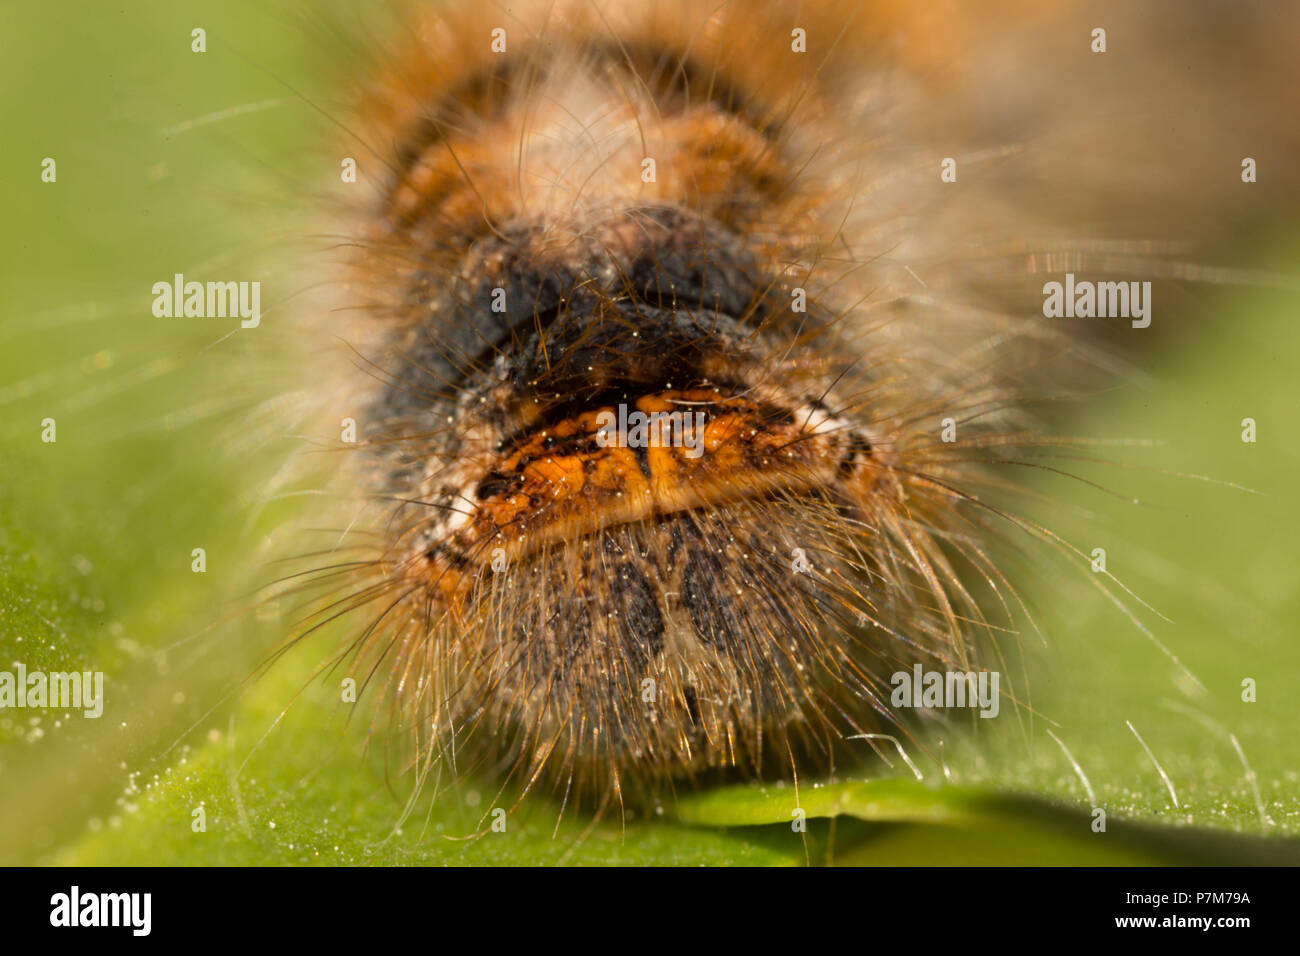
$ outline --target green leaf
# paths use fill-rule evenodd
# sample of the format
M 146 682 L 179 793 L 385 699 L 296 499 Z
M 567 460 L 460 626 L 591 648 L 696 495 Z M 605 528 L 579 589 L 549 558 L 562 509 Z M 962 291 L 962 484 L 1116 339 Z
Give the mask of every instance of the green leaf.
M 904 778 L 805 787 L 796 795 L 794 788 L 743 787 L 719 790 L 687 798 L 677 808 L 680 821 L 711 827 L 793 826 L 795 818 L 851 818 L 883 825 L 859 833 L 860 839 L 836 845 L 834 861 L 866 865 L 915 865 L 919 864 L 1028 865 L 1295 865 L 1300 864 L 1300 838 L 1271 839 L 1201 828 L 1158 826 L 1109 820 L 1101 831 L 1093 814 L 1036 797 L 942 784 L 930 785 Z

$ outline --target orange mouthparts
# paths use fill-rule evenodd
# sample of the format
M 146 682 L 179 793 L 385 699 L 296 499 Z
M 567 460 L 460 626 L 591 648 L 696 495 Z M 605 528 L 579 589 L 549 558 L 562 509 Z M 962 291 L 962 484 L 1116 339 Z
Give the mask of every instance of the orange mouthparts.
M 871 443 L 846 423 L 812 407 L 791 410 L 710 388 L 694 388 L 641 395 L 632 406 L 605 406 L 583 411 L 527 433 L 512 444 L 465 499 L 473 505 L 440 542 L 424 551 L 422 574 L 434 573 L 435 589 L 449 598 L 458 595 L 479 569 L 497 560 L 518 561 L 554 543 L 590 535 L 606 528 L 735 500 L 824 489 L 853 476 L 860 485 L 865 468 L 875 473 Z

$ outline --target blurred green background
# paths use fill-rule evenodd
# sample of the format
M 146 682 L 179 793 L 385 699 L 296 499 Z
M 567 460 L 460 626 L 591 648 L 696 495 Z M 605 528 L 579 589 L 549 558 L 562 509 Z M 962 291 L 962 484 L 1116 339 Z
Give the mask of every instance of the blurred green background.
M 1149 862 L 1260 859 L 1262 838 L 1299 860 L 1288 837 L 1300 833 L 1300 586 L 1293 557 L 1300 402 L 1300 295 L 1268 288 L 1180 288 L 1179 333 L 1130 356 L 1140 373 L 1063 417 L 1062 427 L 1089 438 L 1154 440 L 1091 452 L 1108 463 L 1050 461 L 1114 493 L 1049 472 L 1027 476 L 1044 502 L 1021 507 L 1084 552 L 1104 546 L 1110 571 L 1168 620 L 1129 600 L 1150 638 L 1099 592 L 1083 561 L 1064 562 L 1027 543 L 1012 573 L 1046 637 L 1024 636 L 1033 709 L 935 730 L 916 760 L 923 784 L 899 761 L 874 773 L 903 780 L 874 791 L 845 780 L 799 797 L 814 820 L 806 839 L 789 828 L 792 787 L 693 795 L 653 820 L 589 822 L 538 799 L 502 833 L 465 841 L 497 799 L 491 783 L 468 781 L 400 819 L 404 802 L 375 760 L 358 757 L 362 734 L 345 731 L 332 687 L 304 683 L 332 645 L 328 634 L 222 704 L 223 695 L 280 635 L 277 621 L 246 617 L 220 625 L 271 553 L 266 538 L 296 513 L 291 501 L 266 502 L 261 491 L 293 442 L 269 369 L 283 343 L 273 312 L 257 335 L 231 334 L 234 321 L 154 319 L 150 286 L 174 274 L 263 280 L 263 310 L 298 293 L 311 203 L 339 177 L 329 142 L 352 64 L 337 29 L 379 29 L 345 4 L 133 2 L 122 7 L 88 2 L 8 4 L 0 48 L 5 144 L 0 159 L 5 224 L 0 246 L 0 668 L 105 670 L 108 704 L 99 722 L 47 711 L 0 711 L 0 863 L 601 862 L 732 863 L 874 862 Z M 1295 274 L 1300 231 L 1279 222 L 1243 256 L 1264 271 Z M 1095 805 L 1120 822 L 1098 835 L 1088 826 Z M 208 572 L 191 573 L 191 548 L 207 549 Z M 57 159 L 57 184 L 40 182 L 42 158 Z M 56 418 L 58 442 L 41 443 L 41 421 Z M 1258 443 L 1240 441 L 1244 417 L 1258 422 Z M 190 52 L 193 28 L 206 29 L 207 53 Z M 1257 701 L 1241 700 L 1243 678 L 1257 681 Z M 1167 774 L 1174 800 L 1130 723 Z M 1004 794 L 1029 794 L 1043 802 L 1022 805 Z M 1202 828 L 1241 836 L 1217 843 Z M 190 827 L 202 805 L 207 832 Z

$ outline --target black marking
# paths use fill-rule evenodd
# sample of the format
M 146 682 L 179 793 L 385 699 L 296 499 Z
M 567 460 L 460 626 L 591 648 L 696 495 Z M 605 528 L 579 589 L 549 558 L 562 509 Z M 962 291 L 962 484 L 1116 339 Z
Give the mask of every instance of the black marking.
M 469 566 L 471 562 L 467 556 L 459 550 L 451 548 L 445 541 L 427 549 L 424 555 L 427 561 L 436 563 L 440 558 L 456 570 L 463 570 Z
M 630 449 L 633 453 L 634 458 L 643 476 L 648 480 L 652 478 L 650 464 L 649 460 L 648 449 L 639 443 L 630 447 Z
M 642 672 L 662 650 L 664 642 L 664 627 L 662 615 L 653 587 L 643 573 L 632 564 L 626 562 L 618 568 L 610 586 L 618 612 L 618 625 L 623 643 L 636 672 Z
M 542 606 L 533 605 L 531 611 L 515 628 L 515 637 L 522 647 L 527 648 L 534 663 L 545 674 L 572 677 L 569 673 L 590 647 L 593 623 L 590 609 L 581 597 L 558 597 L 553 604 L 549 602 Z
M 475 497 L 480 501 L 497 496 L 511 490 L 516 490 L 522 486 L 523 480 L 521 476 L 505 475 L 495 471 L 490 473 L 478 484 L 475 490 Z
M 681 599 L 690 617 L 697 636 L 704 643 L 715 648 L 730 650 L 740 639 L 742 623 L 738 616 L 734 597 L 725 591 L 725 585 L 728 576 L 722 561 L 716 556 L 700 548 L 692 547 L 682 574 Z
M 693 687 L 688 686 L 683 689 L 683 696 L 689 718 L 693 726 L 698 727 L 701 722 L 701 717 L 696 694 Z
M 858 432 L 852 432 L 850 438 L 847 449 L 837 465 L 837 474 L 843 478 L 851 477 L 860 459 L 864 459 L 872 456 L 873 448 L 871 443 L 865 436 Z

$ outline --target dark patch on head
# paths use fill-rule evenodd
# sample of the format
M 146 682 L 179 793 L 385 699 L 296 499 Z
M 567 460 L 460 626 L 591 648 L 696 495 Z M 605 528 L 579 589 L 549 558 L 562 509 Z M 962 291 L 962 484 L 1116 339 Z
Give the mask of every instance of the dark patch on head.
M 593 626 L 591 611 L 584 599 L 576 595 L 554 595 L 543 602 L 531 602 L 514 627 L 514 639 L 518 647 L 525 652 L 532 668 L 544 679 L 554 676 L 570 680 L 575 663 L 590 648 Z
M 842 477 L 850 476 L 859 461 L 871 456 L 873 449 L 871 442 L 862 433 L 854 431 L 851 435 L 849 446 L 837 466 L 837 474 Z
M 675 562 L 683 548 L 690 544 L 695 544 L 702 540 L 701 530 L 689 516 L 679 516 L 668 520 L 669 530 L 669 540 L 667 548 L 667 557 L 670 562 Z
M 667 547 L 667 557 L 669 562 L 674 562 L 684 543 L 682 529 L 684 523 L 681 519 L 668 522 L 669 528 L 669 537 Z
M 691 547 L 688 551 L 689 557 L 682 573 L 681 600 L 689 615 L 698 638 L 705 644 L 718 649 L 729 650 L 741 640 L 741 622 L 734 596 L 726 591 L 725 586 L 728 576 L 722 559 L 699 547 Z
M 453 548 L 446 542 L 441 542 L 426 550 L 424 556 L 429 562 L 444 561 L 454 569 L 463 570 L 470 566 L 470 560 L 464 553 L 457 548 Z
M 563 396 L 549 411 L 553 415 L 602 404 L 615 404 L 625 396 L 660 390 L 669 385 L 678 388 L 691 387 L 705 378 L 701 369 L 705 359 L 718 351 L 723 341 L 714 333 L 720 322 L 699 313 L 667 310 L 631 302 L 585 297 L 547 330 L 527 336 L 513 370 L 513 385 L 520 394 L 545 400 Z M 727 321 L 727 331 L 734 329 L 734 321 Z
M 506 475 L 499 472 L 493 471 L 480 481 L 475 490 L 475 496 L 478 500 L 482 501 L 521 487 L 523 483 L 522 477 L 518 475 Z
M 689 718 L 693 726 L 698 727 L 701 722 L 701 716 L 696 693 L 693 687 L 688 686 L 683 689 L 683 697 Z
M 648 448 L 638 444 L 633 444 L 630 449 L 632 452 L 639 469 L 644 477 L 648 480 L 652 479 Z
M 654 589 L 643 573 L 630 562 L 619 565 L 610 584 L 615 606 L 618 612 L 617 624 L 634 673 L 641 673 L 661 651 L 664 643 L 664 623 Z
M 731 230 L 668 204 L 631 207 L 603 227 L 561 249 L 554 248 L 545 224 L 510 223 L 472 246 L 459 277 L 448 289 L 444 274 L 428 269 L 411 274 L 406 298 L 411 312 L 437 316 L 416 328 L 402 345 L 381 403 L 384 418 L 441 419 L 451 408 L 454 394 L 476 382 L 482 395 L 504 375 L 520 401 L 580 393 L 584 401 L 622 383 L 658 388 L 669 382 L 680 388 L 698 380 L 701 361 L 719 350 L 727 339 L 742 341 L 749 333 L 742 327 L 764 279 L 745 240 Z M 488 401 L 474 409 L 496 424 L 509 412 Z M 505 311 L 492 311 L 496 289 L 503 289 Z

